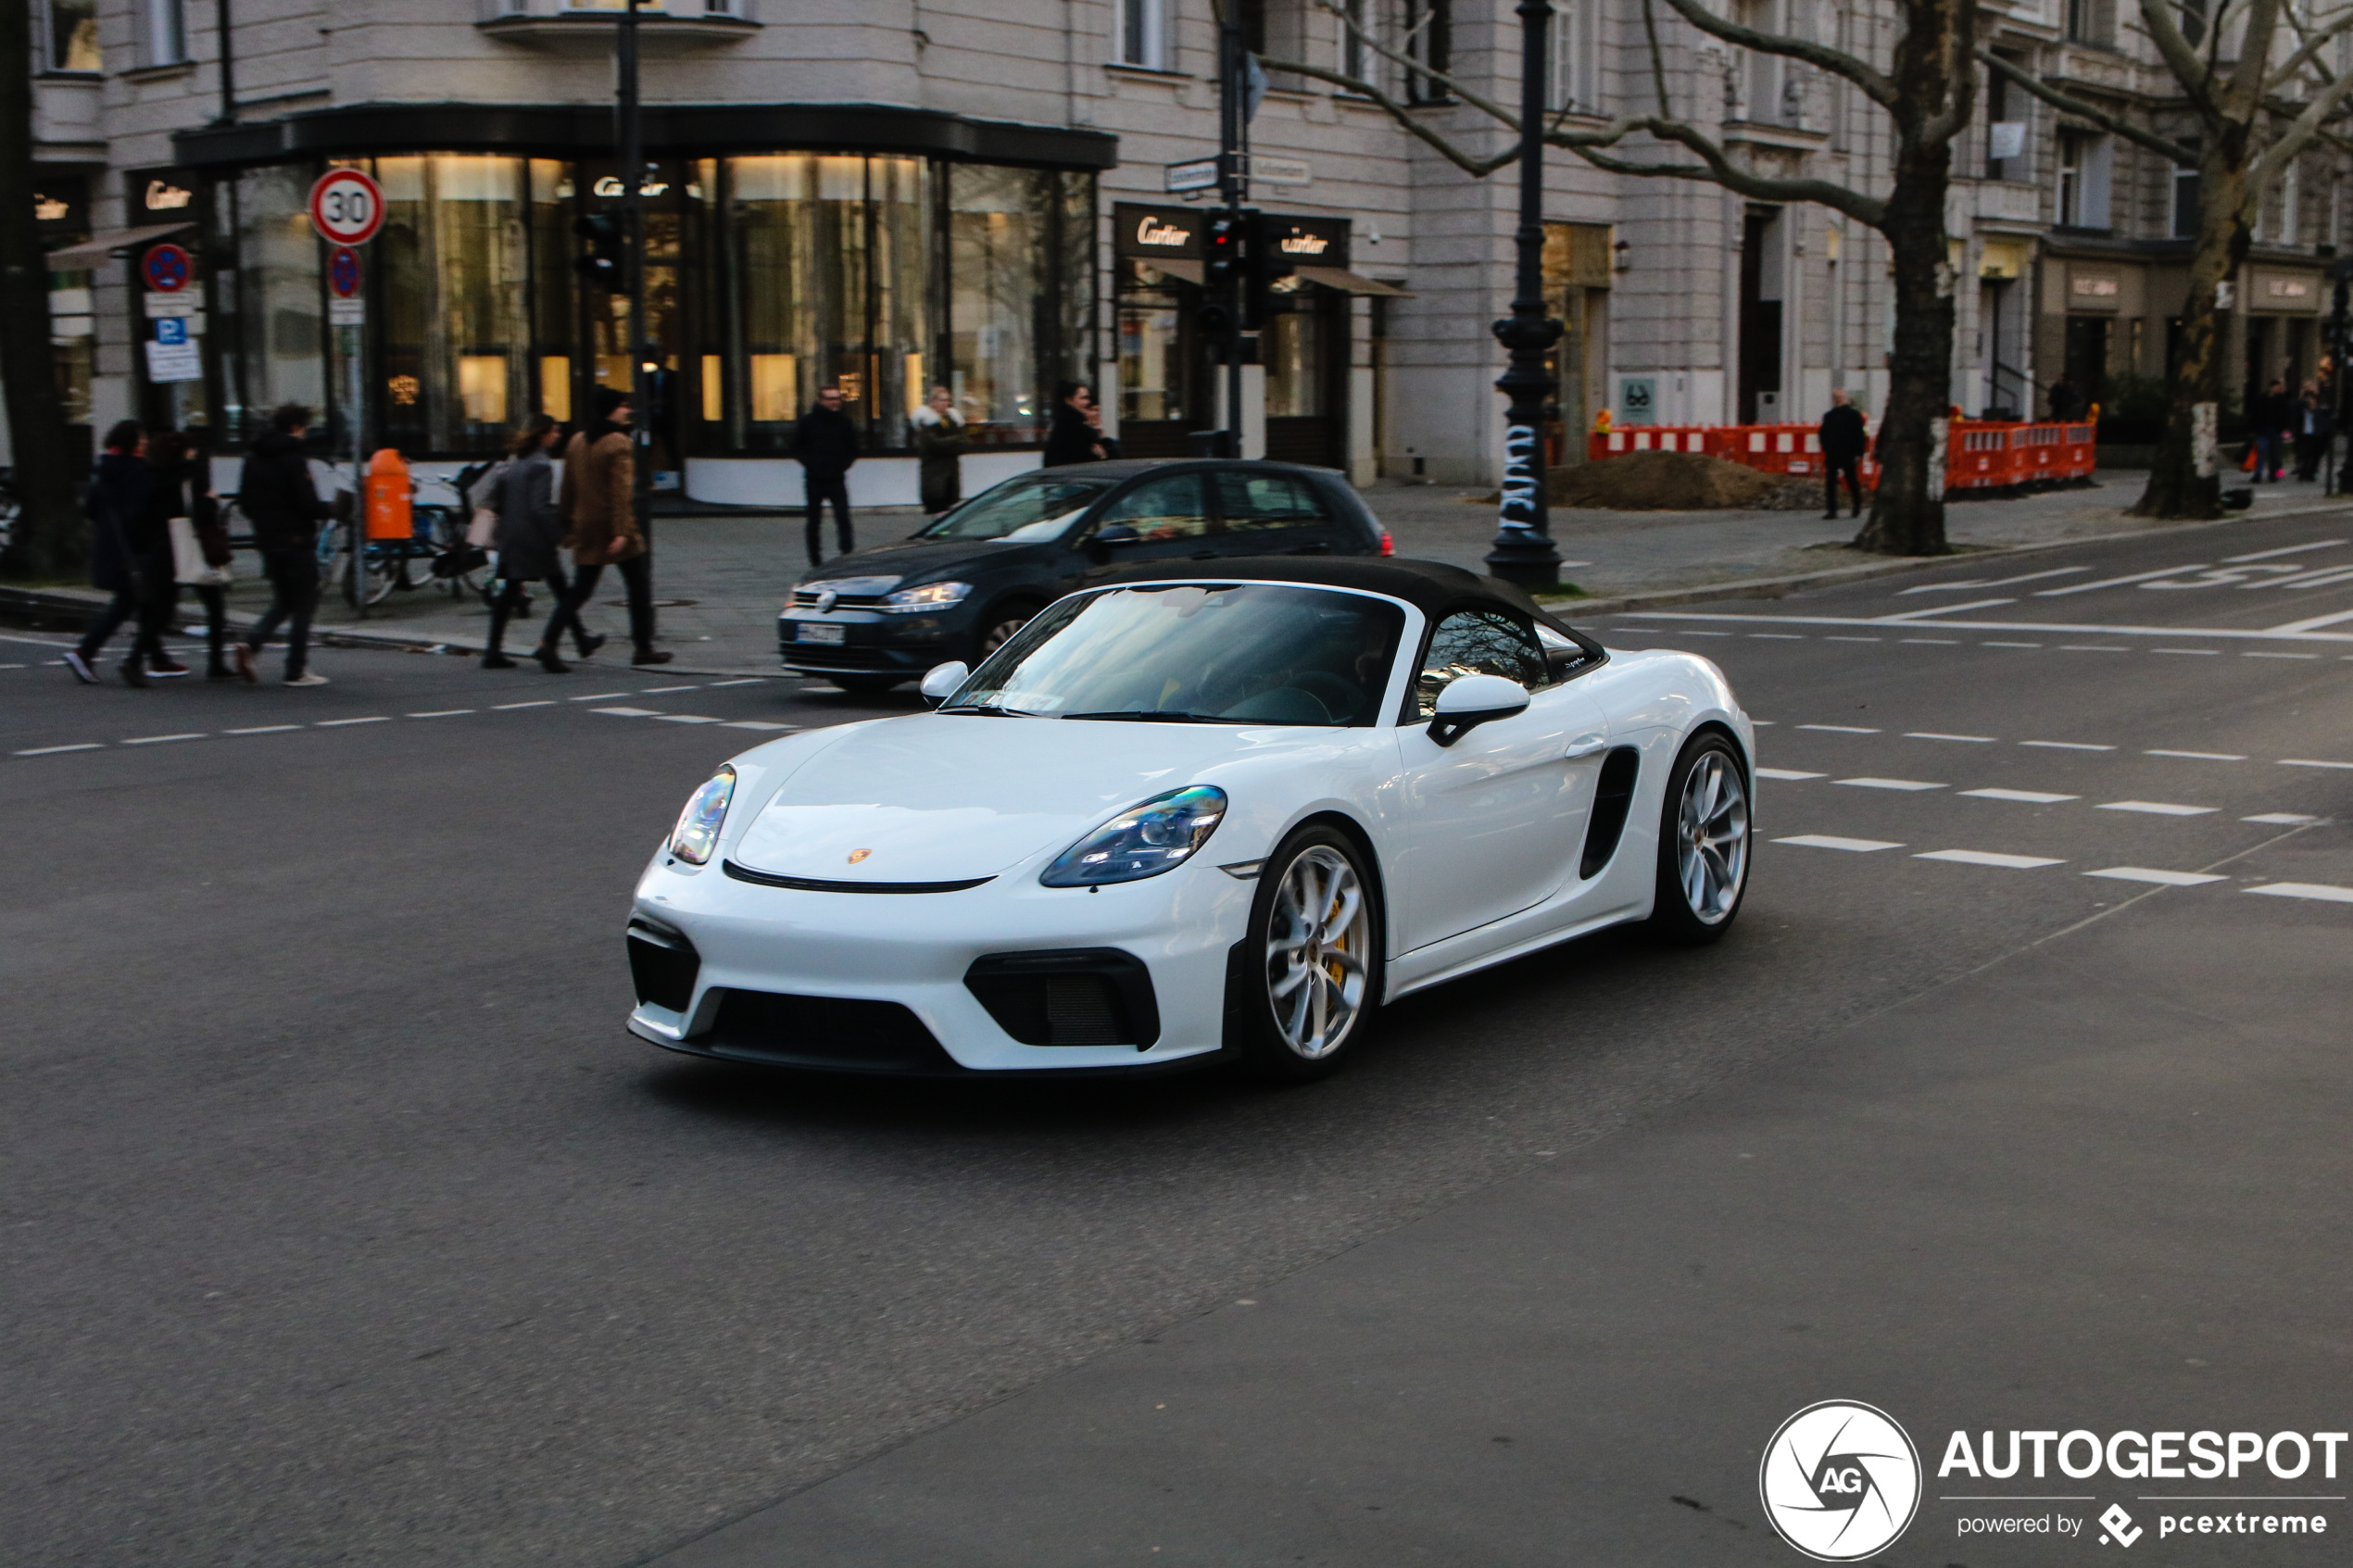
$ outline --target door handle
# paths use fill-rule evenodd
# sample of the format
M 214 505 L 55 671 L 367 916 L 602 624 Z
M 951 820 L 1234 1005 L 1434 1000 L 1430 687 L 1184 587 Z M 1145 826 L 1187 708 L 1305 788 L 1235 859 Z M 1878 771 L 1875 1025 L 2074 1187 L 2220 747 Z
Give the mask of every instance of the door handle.
M 1603 750 L 1606 744 L 1606 736 L 1598 734 L 1586 734 L 1572 741 L 1565 754 L 1565 759 L 1574 760 L 1591 756 Z

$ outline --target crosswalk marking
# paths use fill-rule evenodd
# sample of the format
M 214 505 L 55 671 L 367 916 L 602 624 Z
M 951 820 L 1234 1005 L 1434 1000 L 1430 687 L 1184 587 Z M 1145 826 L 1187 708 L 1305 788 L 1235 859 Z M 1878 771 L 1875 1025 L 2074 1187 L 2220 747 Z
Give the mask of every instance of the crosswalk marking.
M 2334 902 L 2353 903 L 2353 887 L 2296 883 L 2277 883 L 2249 887 L 2244 891 L 2256 894 Z
M 2217 874 L 2182 872 L 2127 866 L 2120 866 L 2092 871 L 2082 873 L 2088 876 L 2173 886 L 2197 885 L 2228 879 Z
M 1903 847 L 1901 843 L 1820 834 L 1804 834 L 1773 839 L 1774 843 L 1802 847 L 1856 852 L 1869 852 Z
M 2065 863 L 2059 859 L 1962 849 L 1948 849 L 1917 854 L 1914 858 L 2005 869 L 2031 869 Z

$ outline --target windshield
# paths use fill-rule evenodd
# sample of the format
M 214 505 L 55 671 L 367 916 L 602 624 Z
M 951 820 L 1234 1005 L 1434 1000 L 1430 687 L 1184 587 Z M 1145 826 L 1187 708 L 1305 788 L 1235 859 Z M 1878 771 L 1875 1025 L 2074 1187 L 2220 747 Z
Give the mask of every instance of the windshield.
M 917 534 L 919 538 L 1025 542 L 1055 538 L 1113 483 L 1102 478 L 1076 478 L 1058 475 L 1025 475 L 999 484 L 945 515 Z
M 1063 599 L 1035 618 L 982 665 L 941 710 L 1078 719 L 1329 726 L 1375 724 L 1403 620 L 1402 608 L 1382 599 L 1312 587 L 1252 583 L 1227 585 L 1153 585 L 1114 589 Z

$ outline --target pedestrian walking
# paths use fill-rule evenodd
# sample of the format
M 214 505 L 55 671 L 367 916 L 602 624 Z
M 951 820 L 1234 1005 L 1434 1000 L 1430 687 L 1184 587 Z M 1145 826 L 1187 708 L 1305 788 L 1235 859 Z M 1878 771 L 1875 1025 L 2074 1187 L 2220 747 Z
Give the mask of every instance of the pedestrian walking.
M 566 531 L 564 515 L 557 505 L 555 470 L 550 453 L 563 436 L 560 425 L 545 412 L 533 416 L 510 442 L 510 457 L 494 470 L 495 479 L 485 497 L 496 517 L 494 542 L 498 554 L 500 591 L 491 607 L 491 625 L 482 666 L 485 669 L 512 669 L 516 663 L 502 653 L 503 636 L 511 618 L 525 608 L 529 583 L 547 582 L 555 606 L 533 656 L 546 672 L 560 674 L 571 671 L 559 656 L 562 633 L 570 625 L 583 659 L 594 653 L 605 639 L 588 634 L 578 619 L 559 554 Z
M 632 408 L 627 393 L 605 387 L 595 394 L 596 420 L 573 436 L 565 453 L 558 503 L 568 531 L 564 542 L 573 551 L 576 574 L 568 601 L 569 621 L 585 657 L 593 647 L 579 612 L 589 604 L 606 566 L 615 567 L 626 589 L 634 666 L 671 663 L 673 655 L 654 646 L 655 620 L 652 601 L 649 554 L 636 516 Z
M 817 403 L 795 423 L 794 456 L 804 469 L 807 552 L 812 568 L 822 565 L 822 517 L 824 505 L 830 500 L 836 517 L 837 554 L 849 554 L 856 547 L 845 476 L 860 456 L 857 428 L 844 410 L 842 391 L 831 385 L 819 391 Z
M 1860 410 L 1851 406 L 1847 391 L 1837 387 L 1831 392 L 1831 406 L 1819 421 L 1818 439 L 1823 459 L 1826 492 L 1826 521 L 1838 517 L 1838 485 L 1842 472 L 1845 477 L 1855 518 L 1862 515 L 1859 465 L 1869 447 L 1868 429 Z
M 228 679 L 236 673 L 227 656 L 226 570 L 233 558 L 226 528 L 211 491 L 208 462 L 188 433 L 170 430 L 150 433 L 146 456 L 154 475 L 143 533 L 151 550 L 159 537 L 158 561 L 168 559 L 170 571 L 158 573 L 154 612 L 157 628 L 158 651 L 149 656 L 151 673 L 175 676 L 189 673 L 187 668 L 159 654 L 160 631 L 170 624 L 182 587 L 194 588 L 206 612 L 208 679 Z
M 2284 379 L 2275 377 L 2264 393 L 2251 403 L 2248 412 L 2250 433 L 2256 446 L 2257 462 L 2254 483 L 2273 483 L 2280 479 L 2282 471 L 2282 440 L 2293 418 Z
M 1040 467 L 1049 468 L 1104 460 L 1106 456 L 1092 389 L 1088 383 L 1065 381 L 1056 386 L 1054 409 Z
M 2325 458 L 2334 433 L 2333 416 L 2318 383 L 2307 382 L 2299 402 L 2294 433 L 2298 481 L 2308 483 L 2314 481 Z
M 912 444 L 919 461 L 919 491 L 922 508 L 935 517 L 952 508 L 962 501 L 960 458 L 969 447 L 969 433 L 955 409 L 949 387 L 934 385 L 926 401 L 912 417 Z
M 132 538 L 145 510 L 154 483 L 154 471 L 145 460 L 145 434 L 137 421 L 125 420 L 110 428 L 85 503 L 94 529 L 93 583 L 113 596 L 90 624 L 78 645 L 64 654 L 65 665 L 82 682 L 94 684 L 98 678 L 94 664 L 107 640 L 128 621 L 137 616 L 139 631 L 131 655 L 120 671 L 124 682 L 134 686 L 147 685 L 146 661 L 149 653 L 161 653 L 159 637 L 150 637 L 159 627 L 145 611 L 157 562 L 140 558 Z
M 254 442 L 242 466 L 237 502 L 251 522 L 255 543 L 272 590 L 271 603 L 235 650 L 238 674 L 249 684 L 258 680 L 257 661 L 271 636 L 284 624 L 288 649 L 283 684 L 296 688 L 329 684 L 327 678 L 307 669 L 308 639 L 318 595 L 317 528 L 332 512 L 318 495 L 302 444 L 312 416 L 305 406 L 289 402 L 272 412 L 267 431 Z

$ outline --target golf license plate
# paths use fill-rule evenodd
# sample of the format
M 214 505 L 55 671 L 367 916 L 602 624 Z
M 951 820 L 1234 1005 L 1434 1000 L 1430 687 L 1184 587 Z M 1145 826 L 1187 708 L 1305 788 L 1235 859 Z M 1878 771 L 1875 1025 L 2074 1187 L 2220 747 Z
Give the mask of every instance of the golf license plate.
M 846 629 L 843 625 L 811 622 L 799 622 L 797 642 L 808 644 L 843 644 L 846 639 Z

